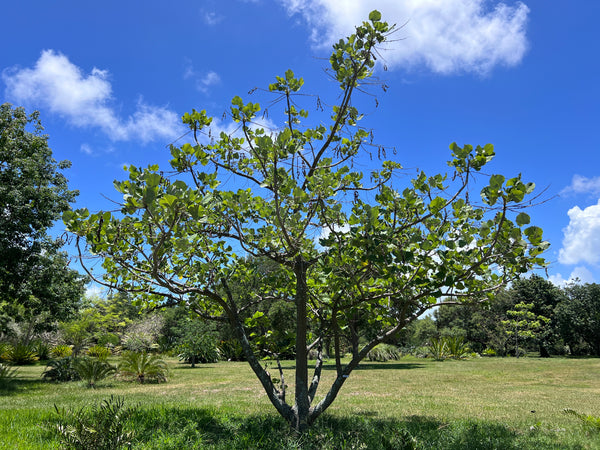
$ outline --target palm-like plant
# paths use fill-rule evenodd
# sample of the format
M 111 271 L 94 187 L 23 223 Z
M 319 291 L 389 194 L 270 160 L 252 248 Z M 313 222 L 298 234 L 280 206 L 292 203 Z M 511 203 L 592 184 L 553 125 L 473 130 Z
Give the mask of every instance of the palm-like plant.
M 47 380 L 61 382 L 78 380 L 81 378 L 78 372 L 73 367 L 75 358 L 71 356 L 65 357 L 49 361 L 45 370 L 42 374 L 42 377 Z
M 452 358 L 457 359 L 463 359 L 469 354 L 470 350 L 466 343 L 464 342 L 464 338 L 460 336 L 454 336 L 446 338 L 446 341 L 448 352 Z
M 126 377 L 134 377 L 140 383 L 151 380 L 159 382 L 167 380 L 168 370 L 167 364 L 156 355 L 145 352 L 127 352 L 123 354 L 121 363 L 119 365 L 119 372 Z
M 3 357 L 13 364 L 18 365 L 25 365 L 32 364 L 39 360 L 39 357 L 35 350 L 34 345 L 30 343 L 24 343 L 20 342 L 10 346 L 9 346 Z
M 428 347 L 427 345 L 427 350 L 429 354 L 436 360 L 440 361 L 445 359 L 448 355 L 448 349 L 446 339 L 431 338 Z
M 97 382 L 103 380 L 110 375 L 116 372 L 116 367 L 105 361 L 95 358 L 84 357 L 73 360 L 73 367 L 80 377 L 87 382 L 87 386 L 94 388 Z

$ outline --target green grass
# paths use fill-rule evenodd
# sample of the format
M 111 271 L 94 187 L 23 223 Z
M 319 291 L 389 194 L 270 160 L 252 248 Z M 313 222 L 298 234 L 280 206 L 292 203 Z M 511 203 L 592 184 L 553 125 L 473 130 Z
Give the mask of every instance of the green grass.
M 135 433 L 135 448 L 213 448 L 217 449 L 266 448 L 316 448 L 523 449 L 600 449 L 600 434 L 581 425 L 575 416 L 562 413 L 565 407 L 586 415 L 600 416 L 600 359 L 481 358 L 472 360 L 440 362 L 422 359 L 406 359 L 384 363 L 366 363 L 352 374 L 333 405 L 304 436 L 297 438 L 276 414 L 247 364 L 235 361 L 201 365 L 194 369 L 170 359 L 171 377 L 167 383 L 142 385 L 107 379 L 92 390 L 86 389 L 81 382 L 51 383 L 42 381 L 40 375 L 44 366 L 21 366 L 11 389 L 0 391 L 0 449 L 36 449 L 59 448 L 57 439 L 47 428 L 54 419 L 54 405 L 73 409 L 99 403 L 112 395 L 124 397 L 127 406 L 139 405 L 129 422 Z M 293 362 L 285 362 L 284 370 L 292 399 Z M 333 365 L 326 365 L 322 387 L 334 376 Z

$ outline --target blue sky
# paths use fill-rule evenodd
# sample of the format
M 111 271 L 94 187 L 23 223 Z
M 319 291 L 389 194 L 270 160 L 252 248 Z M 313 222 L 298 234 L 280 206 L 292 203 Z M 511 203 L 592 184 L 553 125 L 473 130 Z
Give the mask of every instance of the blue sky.
M 575 276 L 586 282 L 600 282 L 600 26 L 600 2 L 594 0 L 501 2 L 489 0 L 328 0 L 118 1 L 91 2 L 33 0 L 26 2 L 6 2 L 2 9 L 4 39 L 0 45 L 0 101 L 39 110 L 56 159 L 70 159 L 74 165 L 67 173 L 71 187 L 81 193 L 75 206 L 93 210 L 113 208 L 104 196 L 118 199 L 112 181 L 125 178 L 124 164 L 146 165 L 156 162 L 166 167 L 168 145 L 185 133 L 179 117 L 193 108 L 202 109 L 220 119 L 235 94 L 252 101 L 269 101 L 256 94 L 247 95 L 253 87 L 266 87 L 289 68 L 305 79 L 305 91 L 333 102 L 338 90 L 324 73 L 331 43 L 349 33 L 376 8 L 388 22 L 403 25 L 382 54 L 387 70 L 379 65 L 376 75 L 389 87 L 386 92 L 374 86 L 378 104 L 370 97 L 361 102 L 368 114 L 364 124 L 374 129 L 376 143 L 396 148 L 395 158 L 412 174 L 418 167 L 431 174 L 445 171 L 449 144 L 495 144 L 497 156 L 488 172 L 514 176 L 521 172 L 526 181 L 534 181 L 548 201 L 528 211 L 534 224 L 541 226 L 552 245 L 547 254 L 550 279 L 559 284 Z M 227 130 L 230 124 L 217 120 L 216 127 Z M 313 97 L 306 106 L 317 108 Z

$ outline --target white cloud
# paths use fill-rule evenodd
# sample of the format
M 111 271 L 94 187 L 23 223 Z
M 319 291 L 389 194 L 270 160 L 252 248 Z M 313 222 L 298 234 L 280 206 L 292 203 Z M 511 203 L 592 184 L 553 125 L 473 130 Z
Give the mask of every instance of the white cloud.
M 202 75 L 194 69 L 192 62 L 186 57 L 184 73 L 183 76 L 184 80 L 190 79 L 195 81 L 196 89 L 203 93 L 208 93 L 210 87 L 219 84 L 221 80 L 220 76 L 214 71 L 208 71 Z
M 582 210 L 577 205 L 568 211 L 570 221 L 567 227 L 563 231 L 564 235 L 563 242 L 563 247 L 559 252 L 559 262 L 563 264 L 576 264 L 582 262 L 586 262 L 590 264 L 597 264 L 600 260 L 600 199 L 598 204 L 590 206 Z
M 92 148 L 89 144 L 85 143 L 83 143 L 80 148 L 82 152 L 88 155 L 93 155 L 94 153 L 93 149 Z
M 570 276 L 566 280 L 561 274 L 551 275 L 548 280 L 555 285 L 561 287 L 578 280 L 582 283 L 594 283 L 594 277 L 592 273 L 587 268 L 582 266 L 577 266 L 572 272 Z
M 204 93 L 208 92 L 209 88 L 210 87 L 220 83 L 220 77 L 215 71 L 211 71 L 206 73 L 203 77 L 199 78 L 196 85 L 198 90 Z
M 600 176 L 598 177 L 588 178 L 584 176 L 578 175 L 574 175 L 571 184 L 567 187 L 562 190 L 561 194 L 565 195 L 574 194 L 579 194 L 600 195 Z
M 144 143 L 159 139 L 172 139 L 181 133 L 182 127 L 179 116 L 168 108 L 151 106 L 139 99 L 136 111 L 127 119 L 120 118 L 111 105 L 112 97 L 112 88 L 107 71 L 95 68 L 87 75 L 64 55 L 51 50 L 44 50 L 34 67 L 21 69 L 14 68 L 3 71 L 3 79 L 6 85 L 6 96 L 22 104 L 33 104 L 36 108 L 47 107 L 52 112 L 58 114 L 74 126 L 85 128 L 92 127 L 98 128 L 114 141 L 140 140 Z
M 91 283 L 86 286 L 85 297 L 90 298 L 100 297 L 104 297 L 106 289 L 99 285 L 94 283 Z
M 312 38 L 315 43 L 330 45 L 341 37 L 353 32 L 355 26 L 366 20 L 371 9 L 377 8 L 382 14 L 384 20 L 391 24 L 405 25 L 390 38 L 400 40 L 388 46 L 388 50 L 381 53 L 388 67 L 405 67 L 412 68 L 423 66 L 434 72 L 444 74 L 467 72 L 486 74 L 497 65 L 514 66 L 521 61 L 527 49 L 526 26 L 529 9 L 525 4 L 518 2 L 512 6 L 495 1 L 493 8 L 488 6 L 490 2 L 483 0 L 381 0 L 376 3 L 366 0 L 279 0 L 290 14 L 299 14 L 307 21 L 312 30 Z
M 220 15 L 215 12 L 211 11 L 203 11 L 202 15 L 204 22 L 208 25 L 212 26 L 216 25 L 222 21 L 224 17 Z

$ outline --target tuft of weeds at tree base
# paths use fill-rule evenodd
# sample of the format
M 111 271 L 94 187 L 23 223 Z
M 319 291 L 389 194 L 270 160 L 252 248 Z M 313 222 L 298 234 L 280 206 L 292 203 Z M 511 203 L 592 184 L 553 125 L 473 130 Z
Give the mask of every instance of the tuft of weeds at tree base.
M 600 416 L 595 416 L 582 414 L 575 411 L 567 408 L 562 411 L 566 414 L 572 415 L 579 419 L 583 426 L 588 430 L 596 432 L 600 432 Z

